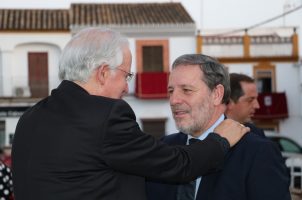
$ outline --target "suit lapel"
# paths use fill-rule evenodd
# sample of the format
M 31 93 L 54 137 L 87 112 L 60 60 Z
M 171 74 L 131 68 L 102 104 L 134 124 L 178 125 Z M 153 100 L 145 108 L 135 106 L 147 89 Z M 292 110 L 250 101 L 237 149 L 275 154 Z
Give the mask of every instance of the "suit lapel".
M 197 193 L 196 200 L 212 200 L 213 193 L 214 191 L 216 182 L 221 172 L 214 172 L 216 173 L 209 174 L 205 176 L 202 177 Z

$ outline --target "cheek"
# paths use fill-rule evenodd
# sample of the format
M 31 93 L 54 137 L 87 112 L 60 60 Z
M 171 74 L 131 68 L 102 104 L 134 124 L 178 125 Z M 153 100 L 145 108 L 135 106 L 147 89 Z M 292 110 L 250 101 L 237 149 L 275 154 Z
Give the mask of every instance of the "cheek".
M 110 97 L 113 98 L 121 98 L 121 96 L 123 92 L 125 87 L 125 83 L 123 83 L 123 80 L 119 80 L 117 79 L 113 81 L 112 81 L 108 88 L 108 92 L 110 93 Z

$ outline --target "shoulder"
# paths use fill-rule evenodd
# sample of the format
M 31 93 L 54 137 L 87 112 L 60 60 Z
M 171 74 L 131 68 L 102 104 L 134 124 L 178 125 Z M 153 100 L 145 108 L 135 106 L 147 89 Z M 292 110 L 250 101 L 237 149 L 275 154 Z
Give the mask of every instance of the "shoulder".
M 135 119 L 135 114 L 133 110 L 129 104 L 125 101 L 121 99 L 112 99 L 103 97 L 99 97 L 105 100 L 110 102 L 112 106 L 111 113 L 112 114 L 124 116 L 126 117 L 127 116 L 132 118 L 134 117 Z
M 187 135 L 183 133 L 179 132 L 179 133 L 170 134 L 170 135 L 165 136 L 160 140 L 163 141 L 164 143 L 171 144 L 176 144 L 174 145 L 181 144 L 185 144 L 187 140 Z
M 266 137 L 265 136 L 263 129 L 256 127 L 254 124 L 250 123 L 245 123 L 244 125 L 248 127 L 249 127 L 251 132 L 262 137 Z
M 250 132 L 248 133 L 244 136 L 242 138 L 238 143 L 238 144 L 253 145 L 257 144 L 260 145 L 269 145 L 273 144 L 269 139 L 265 138 L 262 137 L 256 134 L 253 134 L 253 132 Z
M 259 154 L 263 154 L 261 155 L 268 154 L 277 154 L 281 156 L 280 150 L 278 148 L 272 141 L 265 137 L 262 137 L 253 133 L 249 132 L 235 145 L 234 150 L 237 149 L 241 151 L 246 152 L 248 151 L 251 155 L 252 153 Z

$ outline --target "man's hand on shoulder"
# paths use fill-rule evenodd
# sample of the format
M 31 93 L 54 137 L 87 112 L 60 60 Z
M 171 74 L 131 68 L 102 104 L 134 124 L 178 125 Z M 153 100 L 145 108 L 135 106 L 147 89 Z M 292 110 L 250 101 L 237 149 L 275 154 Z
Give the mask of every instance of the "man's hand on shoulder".
M 214 130 L 214 132 L 218 134 L 222 137 L 226 138 L 230 144 L 231 147 L 235 145 L 246 133 L 250 131 L 250 128 L 247 127 L 243 125 L 238 122 L 231 119 L 226 119 L 220 123 Z

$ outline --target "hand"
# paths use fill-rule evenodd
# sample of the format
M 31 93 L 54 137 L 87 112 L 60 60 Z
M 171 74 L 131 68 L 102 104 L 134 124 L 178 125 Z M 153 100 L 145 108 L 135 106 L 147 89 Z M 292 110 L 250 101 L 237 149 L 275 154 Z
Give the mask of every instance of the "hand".
M 230 144 L 231 147 L 235 145 L 246 133 L 250 131 L 250 128 L 246 127 L 238 122 L 231 119 L 226 119 L 220 123 L 214 130 L 214 132 L 218 134 L 222 137 L 226 138 Z

